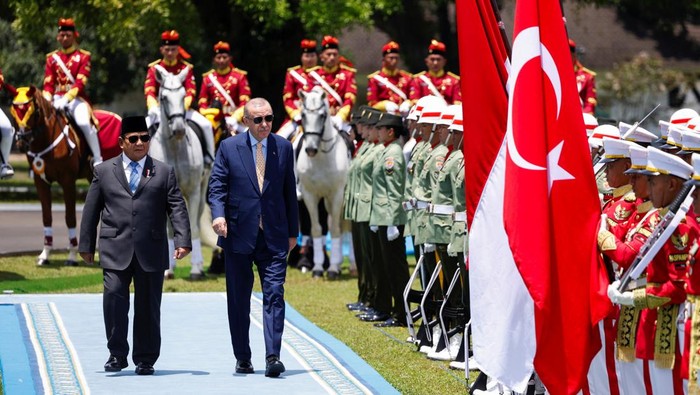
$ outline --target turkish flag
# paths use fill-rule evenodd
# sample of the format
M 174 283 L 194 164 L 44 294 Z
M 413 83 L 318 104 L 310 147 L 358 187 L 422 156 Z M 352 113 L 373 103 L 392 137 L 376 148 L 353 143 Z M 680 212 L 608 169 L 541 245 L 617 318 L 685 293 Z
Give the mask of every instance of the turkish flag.
M 609 305 L 605 299 L 596 245 L 600 208 L 576 85 L 571 57 L 559 2 L 554 0 L 519 0 L 516 5 L 511 71 L 509 77 L 509 94 L 504 202 L 504 225 L 515 262 L 534 303 L 536 347 L 534 368 L 551 394 L 576 393 L 582 388 L 592 357 L 601 345 L 595 325 L 603 316 Z

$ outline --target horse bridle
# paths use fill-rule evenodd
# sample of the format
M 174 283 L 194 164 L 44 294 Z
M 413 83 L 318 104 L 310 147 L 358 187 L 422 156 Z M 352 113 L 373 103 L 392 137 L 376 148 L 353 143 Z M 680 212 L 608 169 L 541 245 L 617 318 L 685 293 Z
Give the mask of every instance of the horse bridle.
M 167 121 L 169 122 L 176 118 L 185 118 L 185 112 L 174 113 L 172 114 L 168 113 L 168 111 L 164 111 L 166 116 Z M 175 89 L 168 88 L 164 87 L 161 87 L 161 91 L 166 90 L 174 90 L 181 89 L 182 87 Z M 161 93 L 159 95 L 159 102 L 162 106 L 163 100 L 163 94 Z M 167 110 L 167 107 L 164 107 L 164 110 Z
M 302 140 L 307 135 L 315 135 L 319 136 L 321 143 L 328 143 L 332 142 L 331 146 L 327 149 L 321 149 L 319 146 L 319 150 L 324 153 L 328 153 L 332 151 L 334 147 L 338 140 L 337 137 L 339 136 L 332 137 L 328 139 L 324 139 L 325 128 L 320 131 L 306 130 L 305 128 L 302 136 Z M 304 109 L 310 112 L 321 112 L 324 106 L 320 106 L 312 109 L 304 106 Z M 322 124 L 325 125 L 328 114 L 329 113 L 325 112 L 320 115 L 323 120 Z

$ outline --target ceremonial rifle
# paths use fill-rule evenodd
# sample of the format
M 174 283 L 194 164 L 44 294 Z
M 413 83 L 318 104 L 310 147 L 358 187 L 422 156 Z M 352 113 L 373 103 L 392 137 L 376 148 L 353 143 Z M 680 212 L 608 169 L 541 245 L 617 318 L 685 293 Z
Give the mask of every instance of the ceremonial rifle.
M 684 186 L 674 200 L 669 206 L 667 212 L 661 219 L 639 251 L 629 269 L 622 277 L 618 289 L 620 292 L 624 292 L 632 280 L 638 279 L 642 273 L 673 233 L 681 221 L 686 215 L 693 200 L 691 194 L 694 189 L 694 185 L 689 184 Z
M 638 126 L 646 120 L 655 110 L 659 108 L 660 104 L 659 102 L 647 115 L 646 115 L 639 121 L 634 123 L 630 129 L 623 135 L 622 134 L 621 139 L 625 139 L 638 128 Z

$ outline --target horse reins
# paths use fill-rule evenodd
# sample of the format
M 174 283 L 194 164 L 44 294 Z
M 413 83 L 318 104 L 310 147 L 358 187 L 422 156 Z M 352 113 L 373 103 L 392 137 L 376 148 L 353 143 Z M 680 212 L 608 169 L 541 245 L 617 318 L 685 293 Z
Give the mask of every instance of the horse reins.
M 324 139 L 324 134 L 325 130 L 324 128 L 321 132 L 308 130 L 305 129 L 302 135 L 302 140 L 307 135 L 318 135 L 320 139 L 321 143 L 328 143 L 332 142 L 331 146 L 327 149 L 321 149 L 319 146 L 319 151 L 325 153 L 329 153 L 333 150 L 335 145 L 338 141 L 339 135 L 336 135 L 335 138 L 331 137 L 330 139 Z M 311 112 L 318 112 L 323 108 L 321 107 L 312 109 L 308 108 L 305 109 Z M 325 124 L 328 113 L 323 114 L 324 124 Z

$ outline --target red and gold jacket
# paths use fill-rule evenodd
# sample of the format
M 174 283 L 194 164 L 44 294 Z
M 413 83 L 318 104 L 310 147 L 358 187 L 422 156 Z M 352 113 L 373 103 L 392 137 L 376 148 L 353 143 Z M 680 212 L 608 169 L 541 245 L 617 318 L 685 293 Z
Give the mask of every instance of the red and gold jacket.
M 597 103 L 597 94 L 595 84 L 595 79 L 596 73 L 582 66 L 582 65 L 578 60 L 574 66 L 574 70 L 577 83 L 577 88 L 579 93 L 580 99 L 584 113 L 588 113 L 593 114 Z
M 5 81 L 4 78 L 1 68 L 0 71 L 0 92 L 3 89 Z
M 335 90 L 342 101 L 340 104 L 332 94 L 327 95 L 332 115 L 338 115 L 345 121 L 349 120 L 351 109 L 355 102 L 357 93 L 357 89 L 355 75 L 357 70 L 344 64 L 340 64 L 331 70 L 321 66 L 314 67 L 308 70 L 310 80 L 314 86 L 323 86 L 313 75 L 315 73 L 321 77 L 327 84 Z
M 91 53 L 73 46 L 66 50 L 62 49 L 54 51 L 46 55 L 45 73 L 43 87 L 43 93 L 46 98 L 52 100 L 54 95 L 64 96 L 71 100 L 76 97 L 80 97 L 87 100 L 86 85 L 91 72 Z M 54 56 L 54 54 L 60 58 L 74 79 L 74 84 L 63 70 Z
M 313 78 L 308 75 L 309 69 L 304 69 L 301 65 L 297 65 L 288 69 L 286 73 L 283 91 L 283 101 L 285 109 L 290 119 L 294 119 L 300 112 L 298 91 L 301 90 L 308 93 L 313 87 Z M 304 82 L 300 81 L 301 78 Z M 298 76 L 297 78 L 294 74 Z
M 462 100 L 460 86 L 460 77 L 453 73 L 443 71 L 436 74 L 424 71 L 414 75 L 410 89 L 409 99 L 415 102 L 422 97 L 433 94 L 429 86 L 424 80 L 422 76 L 427 77 L 445 100 L 449 104 L 461 104 Z
M 234 67 L 232 65 L 221 71 L 213 69 L 203 74 L 202 83 L 198 101 L 198 105 L 200 110 L 209 108 L 214 100 L 218 100 L 223 105 L 223 113 L 230 116 L 236 114 L 235 116 L 240 123 L 239 113 L 242 117 L 243 106 L 250 100 L 251 93 L 247 78 L 247 72 Z M 233 101 L 235 108 L 228 101 L 219 91 L 211 80 L 212 75 L 225 90 Z
M 614 235 L 617 240 L 623 240 L 628 232 L 630 221 L 634 216 L 638 205 L 642 203 L 641 199 L 636 198 L 631 185 L 628 184 L 613 190 L 613 197 L 604 204 L 602 208 L 602 212 L 607 215 L 607 222 L 608 230 Z
M 386 79 L 404 93 L 407 100 L 409 98 L 412 75 L 404 70 L 397 69 L 392 71 L 382 67 L 382 69 L 373 73 L 368 75 L 367 96 L 368 105 L 373 107 L 381 111 L 386 111 L 386 101 L 392 102 L 398 105 L 402 104 L 406 100 L 379 80 Z
M 602 253 L 620 266 L 621 268 L 626 269 L 632 264 L 639 251 L 653 231 L 656 225 L 657 215 L 648 214 L 653 208 L 650 201 L 641 201 L 636 207 L 633 215 L 631 215 L 627 221 L 626 227 L 629 231 L 621 238 L 616 237 L 611 231 L 598 232 L 598 244 Z
M 163 59 L 157 60 L 149 64 L 144 85 L 144 93 L 148 109 L 158 104 L 157 96 L 160 86 L 156 79 L 156 65 L 159 65 L 172 74 L 177 74 L 185 68 L 189 68 L 183 85 L 186 91 L 185 102 L 185 108 L 189 109 L 193 101 L 196 94 L 196 88 L 192 64 L 178 58 L 174 63 L 170 64 Z

